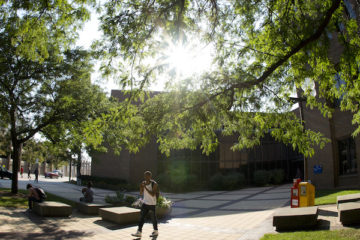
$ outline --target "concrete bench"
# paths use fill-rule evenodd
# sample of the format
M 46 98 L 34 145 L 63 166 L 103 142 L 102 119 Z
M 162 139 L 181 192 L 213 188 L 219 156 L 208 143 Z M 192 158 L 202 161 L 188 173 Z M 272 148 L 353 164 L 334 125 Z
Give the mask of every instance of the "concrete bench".
M 285 208 L 278 211 L 274 214 L 273 219 L 273 226 L 275 226 L 277 231 L 286 230 L 308 229 L 311 228 L 316 227 L 317 223 L 318 213 L 318 207 L 314 206 L 315 207 L 292 208 Z
M 360 193 L 355 193 L 357 194 L 351 194 L 340 196 L 337 197 L 337 207 L 339 210 L 339 204 L 350 202 L 353 202 L 360 201 Z
M 46 217 L 68 217 L 72 212 L 72 206 L 68 205 L 68 204 L 52 201 L 45 201 L 41 203 L 34 202 L 34 206 L 33 209 L 35 213 L 41 216 Z
M 338 210 L 339 212 L 339 218 L 340 222 L 344 225 L 356 224 L 360 224 L 360 203 L 358 202 L 346 202 L 348 203 L 343 203 L 339 204 Z
M 92 215 L 98 215 L 99 213 L 99 209 L 102 208 L 111 207 L 112 205 L 104 203 L 92 203 L 80 202 L 76 202 L 76 206 L 79 211 L 85 214 Z
M 101 216 L 102 220 L 108 221 L 120 224 L 120 225 L 124 225 L 138 223 L 138 222 L 140 218 L 140 210 L 138 209 L 126 207 L 114 207 L 110 208 L 100 208 L 99 211 L 99 215 Z

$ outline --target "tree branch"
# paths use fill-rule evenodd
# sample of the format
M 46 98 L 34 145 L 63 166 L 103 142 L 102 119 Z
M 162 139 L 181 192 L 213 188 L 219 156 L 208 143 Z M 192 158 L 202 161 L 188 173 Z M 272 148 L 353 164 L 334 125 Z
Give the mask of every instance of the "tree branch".
M 341 0 L 334 0 L 331 7 L 330 8 L 327 12 L 324 20 L 320 25 L 314 34 L 307 38 L 299 42 L 299 44 L 295 47 L 287 54 L 272 65 L 262 74 L 262 76 L 252 81 L 245 82 L 236 84 L 231 87 L 233 88 L 249 88 L 253 86 L 257 85 L 263 82 L 279 67 L 288 60 L 288 59 L 310 43 L 318 39 L 324 31 L 326 27 L 329 23 L 332 16 L 335 11 L 339 8 Z
M 258 85 L 264 82 L 274 71 L 288 60 L 288 59 L 310 43 L 315 41 L 320 38 L 326 27 L 329 23 L 333 14 L 340 6 L 341 0 L 334 0 L 331 7 L 327 11 L 324 19 L 317 29 L 312 35 L 305 39 L 301 41 L 290 51 L 276 62 L 269 67 L 260 77 L 251 81 L 243 82 L 231 85 L 229 88 L 220 91 L 208 97 L 207 100 L 198 103 L 191 107 L 186 109 L 187 110 L 192 109 L 203 106 L 205 104 L 218 96 L 234 89 L 234 88 L 245 89 Z

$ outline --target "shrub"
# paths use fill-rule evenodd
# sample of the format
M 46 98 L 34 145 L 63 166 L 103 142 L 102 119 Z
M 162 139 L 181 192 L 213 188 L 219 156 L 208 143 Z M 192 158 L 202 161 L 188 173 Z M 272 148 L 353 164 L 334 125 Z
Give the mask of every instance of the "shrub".
M 81 177 L 82 181 L 82 185 L 86 185 L 88 181 L 92 181 L 94 187 L 102 188 L 107 189 L 118 191 L 120 190 L 123 191 L 137 190 L 139 186 L 134 186 L 133 184 L 127 183 L 127 181 L 122 179 L 112 178 L 99 177 L 95 176 L 83 175 Z
M 254 172 L 254 183 L 258 186 L 263 186 L 271 182 L 270 181 L 271 176 L 269 171 L 263 170 L 258 170 Z
M 237 189 L 244 186 L 245 182 L 245 177 L 243 174 L 239 173 L 231 173 L 229 174 L 224 176 L 223 179 L 223 185 L 224 189 L 228 190 L 232 190 Z
M 271 179 L 272 183 L 277 184 L 281 184 L 284 180 L 285 174 L 283 169 L 276 169 L 271 171 Z
M 134 196 L 128 195 L 127 195 L 124 200 L 124 201 L 126 204 L 126 205 L 130 206 L 136 199 Z
M 157 206 L 161 208 L 168 208 L 166 209 L 172 208 L 170 207 L 174 204 L 173 203 L 170 199 L 168 199 L 164 196 L 161 195 L 161 197 L 160 195 L 157 201 Z
M 224 177 L 221 173 L 217 173 L 211 177 L 209 181 L 209 188 L 212 190 L 222 190 L 224 185 Z
M 119 191 L 117 191 L 116 194 L 116 196 L 111 196 L 109 195 L 105 196 L 105 202 L 108 203 L 119 206 L 131 206 L 131 204 L 137 199 L 133 196 L 129 195 L 124 195 L 124 193 Z
M 191 175 L 188 175 L 187 179 L 186 190 L 194 190 L 199 187 L 199 181 L 197 176 L 193 174 L 189 174 Z
M 105 196 L 105 202 L 110 204 L 117 205 L 124 205 L 124 194 L 120 192 L 116 192 L 116 196 L 112 196 L 108 195 Z

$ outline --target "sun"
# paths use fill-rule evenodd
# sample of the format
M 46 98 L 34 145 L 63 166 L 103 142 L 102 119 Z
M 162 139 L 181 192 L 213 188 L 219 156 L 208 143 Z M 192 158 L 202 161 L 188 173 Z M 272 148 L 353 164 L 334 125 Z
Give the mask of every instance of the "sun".
M 193 42 L 186 45 L 182 44 L 169 44 L 165 52 L 166 58 L 166 62 L 168 63 L 170 71 L 175 71 L 177 78 L 187 78 L 196 76 L 201 74 L 207 71 L 211 68 L 212 61 L 211 48 L 208 46 L 203 46 L 198 42 Z

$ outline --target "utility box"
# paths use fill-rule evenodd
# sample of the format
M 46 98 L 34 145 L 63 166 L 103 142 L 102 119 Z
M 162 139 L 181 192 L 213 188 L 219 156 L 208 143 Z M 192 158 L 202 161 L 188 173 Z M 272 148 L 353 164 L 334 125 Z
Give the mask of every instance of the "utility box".
M 299 207 L 303 207 L 314 206 L 315 198 L 315 186 L 312 184 L 308 182 L 302 182 L 300 183 L 299 184 Z

